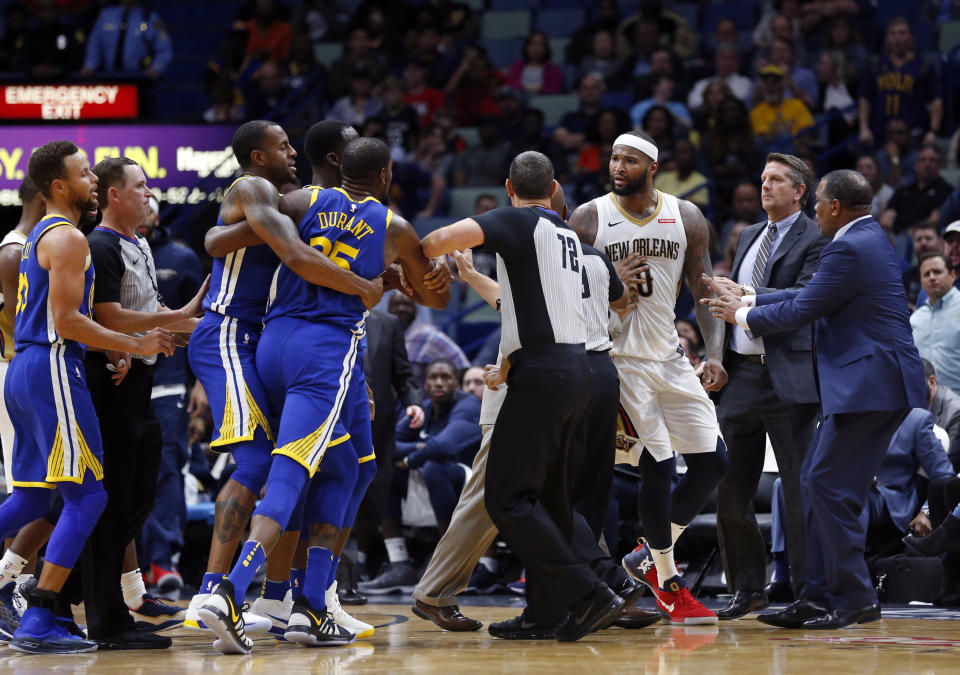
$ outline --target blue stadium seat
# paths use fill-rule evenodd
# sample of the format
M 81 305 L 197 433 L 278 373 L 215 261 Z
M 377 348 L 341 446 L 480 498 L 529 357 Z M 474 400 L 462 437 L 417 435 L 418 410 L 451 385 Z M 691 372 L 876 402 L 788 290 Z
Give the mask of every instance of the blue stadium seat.
M 499 205 L 504 206 L 508 204 L 506 192 L 503 184 L 497 185 L 477 187 L 467 187 L 451 188 L 450 193 L 450 221 L 470 216 L 474 211 L 474 206 L 477 196 L 484 194 L 488 194 L 495 197 L 498 201 Z
M 564 64 L 566 60 L 566 51 L 571 41 L 569 37 L 555 37 L 551 36 L 549 40 L 550 50 L 552 54 L 552 61 L 558 64 Z M 568 84 L 572 84 L 571 80 L 568 79 Z
M 605 107 L 616 108 L 628 113 L 635 101 L 632 93 L 628 92 L 608 92 L 603 95 L 601 104 Z
M 674 3 L 670 3 L 669 10 L 682 16 L 687 22 L 693 31 L 697 32 L 699 28 L 699 17 L 700 11 L 699 4 L 693 3 L 688 4 Z
M 939 31 L 939 39 L 938 44 L 940 53 L 946 53 L 958 45 L 960 45 L 960 21 L 948 21 L 940 26 Z
M 545 9 L 538 12 L 536 23 L 536 28 L 543 31 L 551 38 L 560 37 L 569 37 L 584 24 L 585 17 L 582 9 Z
M 338 42 L 320 42 L 314 44 L 314 56 L 317 62 L 327 68 L 344 53 L 344 48 L 342 43 Z
M 413 219 L 412 224 L 419 238 L 421 239 L 431 232 L 439 228 L 454 222 L 456 218 L 448 217 L 431 217 L 429 218 L 417 218 Z
M 216 504 L 213 502 L 201 502 L 196 504 L 188 505 L 186 509 L 188 521 L 201 521 L 212 526 L 214 522 Z
M 752 30 L 755 25 L 757 17 L 757 6 L 750 4 L 711 4 L 707 5 L 703 17 L 701 33 L 713 34 L 719 19 L 732 19 L 739 30 Z
M 483 45 L 494 67 L 498 69 L 503 69 L 507 68 L 515 61 L 521 58 L 524 39 L 517 37 L 512 38 L 493 40 L 486 40 Z
M 483 14 L 482 33 L 484 40 L 489 40 L 526 37 L 530 31 L 531 22 L 530 11 L 491 11 Z
M 531 96 L 528 101 L 529 107 L 540 109 L 545 114 L 545 127 L 552 127 L 559 123 L 560 120 L 565 113 L 578 108 L 579 104 L 579 100 L 577 96 L 573 94 L 561 94 L 559 95 L 541 95 Z
M 468 127 L 456 127 L 453 131 L 453 136 L 460 136 L 466 143 L 469 146 L 479 145 L 480 141 L 478 130 L 476 127 L 470 126 Z
M 584 4 L 583 0 L 543 0 L 542 8 L 547 9 L 560 9 L 583 8 Z M 627 16 L 623 14 L 621 9 L 622 16 Z
M 948 183 L 956 187 L 960 182 L 960 169 L 954 168 L 945 168 L 941 170 L 941 177 Z
M 527 9 L 534 10 L 540 8 L 540 0 L 491 0 L 489 10 L 494 11 L 518 10 Z

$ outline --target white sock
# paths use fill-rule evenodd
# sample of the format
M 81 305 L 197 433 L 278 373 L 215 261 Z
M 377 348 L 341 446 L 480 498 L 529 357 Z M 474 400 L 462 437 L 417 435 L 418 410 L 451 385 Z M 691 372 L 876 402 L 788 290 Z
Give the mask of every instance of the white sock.
M 409 560 L 409 556 L 404 537 L 393 537 L 391 538 L 385 538 L 384 542 L 387 550 L 389 562 L 394 563 L 404 562 Z
M 139 609 L 143 603 L 143 597 L 146 593 L 146 589 L 139 568 L 130 572 L 123 573 L 121 576 L 121 584 L 124 600 L 128 607 L 133 610 Z
M 490 573 L 495 573 L 497 568 L 497 562 L 495 558 L 487 556 L 479 558 L 479 563 L 485 567 Z
M 656 566 L 658 578 L 658 583 L 661 588 L 668 579 L 679 575 L 674 559 L 673 550 L 673 546 L 666 549 L 655 549 L 651 547 L 650 550 Z
M 8 548 L 0 561 L 0 589 L 12 581 L 16 580 L 28 560 L 18 555 Z
M 671 523 L 672 543 L 675 545 L 678 539 L 688 526 L 685 525 L 680 525 L 675 523 Z

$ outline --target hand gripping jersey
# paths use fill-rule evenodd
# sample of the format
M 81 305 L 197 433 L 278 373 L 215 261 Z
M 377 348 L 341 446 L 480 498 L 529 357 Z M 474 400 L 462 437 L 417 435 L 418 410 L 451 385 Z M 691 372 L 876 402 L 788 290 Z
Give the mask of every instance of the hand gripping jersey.
M 281 261 L 267 244 L 262 244 L 240 249 L 220 258 L 214 259 L 209 289 L 203 303 L 204 309 L 251 324 L 257 325 L 261 323 L 266 310 L 270 283 Z M 227 192 L 240 182 L 252 176 L 241 176 L 231 185 Z M 218 216 L 216 226 L 225 226 L 223 220 Z
M 680 340 L 674 326 L 674 308 L 682 277 L 687 241 L 676 197 L 657 191 L 657 204 L 652 215 L 642 221 L 629 214 L 620 206 L 617 196 L 611 193 L 593 200 L 597 210 L 598 226 L 594 247 L 603 252 L 614 263 L 624 259 L 632 252 L 646 257 L 649 268 L 639 283 L 629 287 L 632 299 L 637 300 L 637 307 L 622 320 L 620 329 L 614 338 L 614 352 L 618 355 L 654 360 L 664 360 L 676 355 Z
M 59 226 L 75 227 L 65 218 L 56 214 L 50 214 L 39 221 L 31 231 L 24 245 L 20 263 L 14 332 L 17 354 L 29 345 L 50 346 L 63 345 L 66 354 L 82 359 L 86 349 L 86 345 L 70 340 L 64 340 L 56 331 L 49 295 L 49 271 L 43 268 L 37 259 L 36 250 L 39 240 L 52 229 Z M 88 253 L 85 270 L 83 298 L 79 310 L 84 315 L 91 316 L 95 269 Z
M 355 201 L 341 188 L 324 188 L 308 186 L 312 193 L 308 210 L 298 225 L 301 239 L 312 247 L 319 249 L 336 264 L 364 278 L 372 279 L 383 273 L 385 267 L 384 248 L 386 233 L 392 218 L 392 212 L 371 196 Z M 285 266 L 280 266 L 270 290 L 270 301 L 265 321 L 269 322 L 279 317 L 293 318 L 351 329 L 356 329 L 367 313 L 359 296 L 349 295 L 307 282 Z

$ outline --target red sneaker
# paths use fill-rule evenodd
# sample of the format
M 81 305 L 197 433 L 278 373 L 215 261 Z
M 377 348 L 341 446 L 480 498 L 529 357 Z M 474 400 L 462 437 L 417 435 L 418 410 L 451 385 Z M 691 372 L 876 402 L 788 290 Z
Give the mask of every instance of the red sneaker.
M 153 584 L 163 592 L 182 589 L 184 585 L 182 577 L 175 569 L 168 569 L 153 563 L 151 566 L 151 575 Z
M 658 589 L 656 593 L 659 608 L 668 615 L 672 624 L 687 625 L 708 625 L 717 624 L 718 616 L 694 598 L 680 576 L 676 576 L 667 580 L 662 588 Z
M 647 586 L 656 597 L 660 589 L 657 572 L 653 557 L 646 542 L 643 542 L 623 558 L 621 563 L 626 572 L 635 580 Z

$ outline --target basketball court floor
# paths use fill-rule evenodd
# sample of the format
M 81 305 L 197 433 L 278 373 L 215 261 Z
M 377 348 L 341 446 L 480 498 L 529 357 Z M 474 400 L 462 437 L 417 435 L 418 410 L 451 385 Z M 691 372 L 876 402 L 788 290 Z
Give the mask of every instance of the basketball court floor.
M 346 648 L 308 649 L 267 639 L 258 639 L 250 656 L 221 656 L 213 650 L 210 637 L 181 629 L 167 633 L 174 638 L 173 648 L 164 651 L 110 652 L 64 656 L 20 656 L 6 647 L 0 648 L 0 672 L 20 675 L 50 672 L 72 674 L 102 673 L 147 674 L 207 673 L 291 675 L 295 673 L 520 673 L 645 674 L 729 673 L 739 675 L 756 673 L 818 675 L 830 673 L 960 673 L 960 613 L 925 607 L 885 606 L 883 621 L 836 631 L 787 631 L 769 627 L 749 618 L 712 626 L 683 627 L 660 624 L 640 630 L 607 629 L 576 642 L 494 640 L 486 632 L 448 633 L 412 615 L 403 597 L 391 595 L 382 602 L 349 609 L 359 618 L 376 625 L 376 635 Z M 518 613 L 521 600 L 502 596 L 463 598 L 467 614 L 487 622 L 506 619 Z

